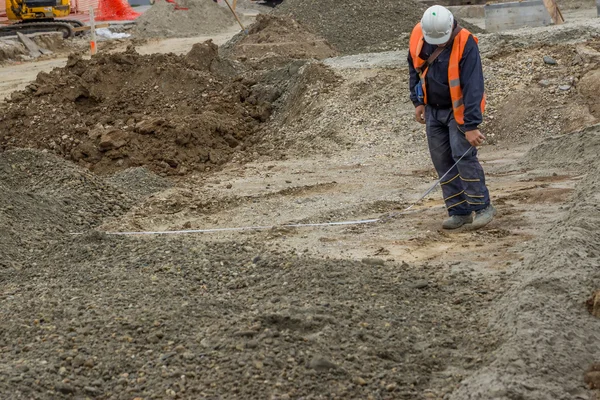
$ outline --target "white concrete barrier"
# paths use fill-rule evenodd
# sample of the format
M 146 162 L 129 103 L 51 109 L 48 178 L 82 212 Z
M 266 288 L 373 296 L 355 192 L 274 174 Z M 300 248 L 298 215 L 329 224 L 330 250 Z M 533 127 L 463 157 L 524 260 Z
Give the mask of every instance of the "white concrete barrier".
M 532 0 L 528 1 L 491 4 L 485 5 L 484 9 L 485 13 L 485 21 L 486 31 L 491 32 L 496 32 L 526 27 L 536 27 L 550 25 L 552 21 L 550 16 L 542 0 Z

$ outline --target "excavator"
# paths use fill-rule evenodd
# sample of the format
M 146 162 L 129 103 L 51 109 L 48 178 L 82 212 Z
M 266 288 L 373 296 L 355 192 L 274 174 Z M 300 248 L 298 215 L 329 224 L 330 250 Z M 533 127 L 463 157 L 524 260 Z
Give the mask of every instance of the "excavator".
M 18 32 L 25 34 L 29 33 L 48 32 L 61 32 L 64 38 L 69 38 L 75 35 L 73 28 L 80 27 L 85 25 L 80 21 L 69 19 L 58 19 L 69 16 L 71 7 L 70 0 L 6 0 L 6 13 L 9 20 L 17 22 L 7 25 L 0 25 L 0 36 L 14 35 Z

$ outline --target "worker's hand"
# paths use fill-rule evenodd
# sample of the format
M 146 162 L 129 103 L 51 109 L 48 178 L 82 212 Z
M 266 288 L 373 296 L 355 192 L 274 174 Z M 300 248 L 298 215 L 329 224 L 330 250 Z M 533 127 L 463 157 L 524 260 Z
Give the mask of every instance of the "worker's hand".
M 422 124 L 425 124 L 425 107 L 424 105 L 420 105 L 415 108 L 415 117 L 416 121 Z
M 474 147 L 476 147 L 482 144 L 485 139 L 485 136 L 481 133 L 479 129 L 468 131 L 465 134 L 466 138 L 470 144 Z

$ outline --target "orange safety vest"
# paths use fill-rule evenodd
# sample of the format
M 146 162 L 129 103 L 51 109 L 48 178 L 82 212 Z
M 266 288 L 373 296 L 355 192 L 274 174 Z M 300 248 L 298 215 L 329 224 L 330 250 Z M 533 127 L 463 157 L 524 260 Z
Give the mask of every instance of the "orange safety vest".
M 464 108 L 463 95 L 460 80 L 460 70 L 459 66 L 468 38 L 473 35 L 463 27 L 454 39 L 451 52 L 448 68 L 448 79 L 455 120 L 461 125 L 464 124 Z M 422 72 L 421 68 L 427 61 L 419 57 L 424 43 L 424 37 L 420 23 L 418 23 L 413 30 L 410 39 L 409 49 L 415 69 L 419 72 L 424 98 L 424 103 L 427 104 L 427 97 L 425 79 L 429 66 Z M 484 113 L 486 102 L 484 94 L 481 103 L 481 112 Z M 473 37 L 477 44 L 479 40 L 474 36 Z

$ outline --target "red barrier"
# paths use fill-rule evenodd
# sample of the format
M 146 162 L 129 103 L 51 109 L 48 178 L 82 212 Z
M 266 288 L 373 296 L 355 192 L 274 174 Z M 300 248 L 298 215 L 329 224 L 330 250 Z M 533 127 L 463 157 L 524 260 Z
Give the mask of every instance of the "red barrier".
M 130 20 L 134 20 L 141 15 L 141 14 L 133 10 L 126 0 L 99 0 L 98 14 L 95 19 L 98 21 L 111 21 Z

